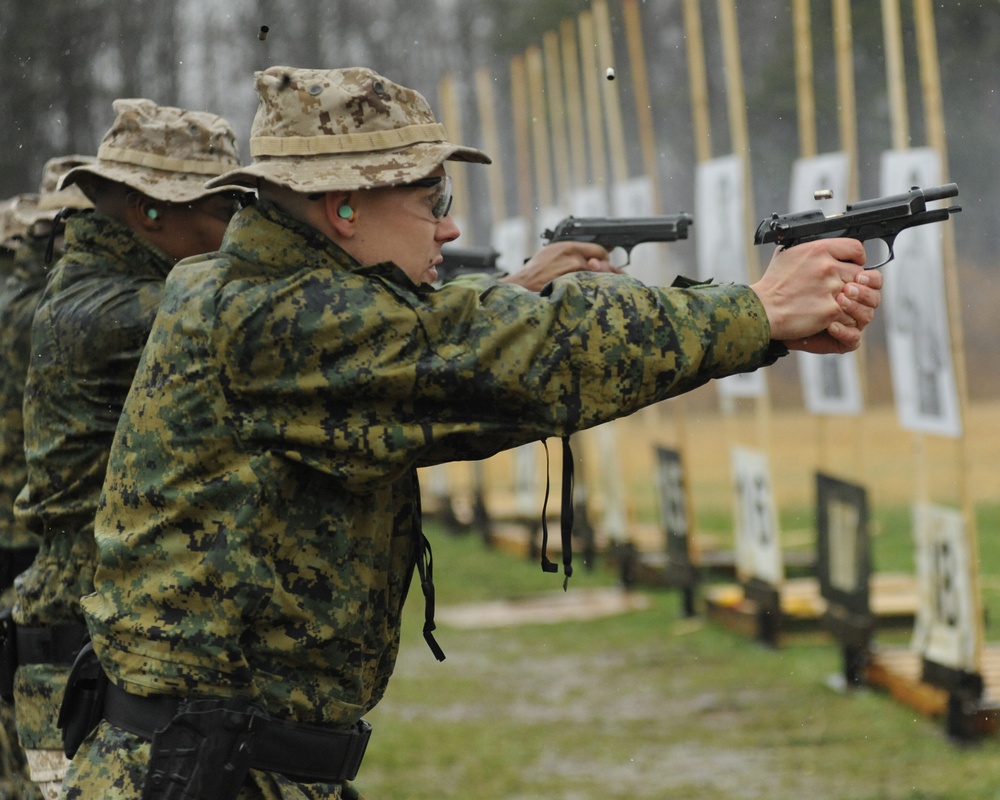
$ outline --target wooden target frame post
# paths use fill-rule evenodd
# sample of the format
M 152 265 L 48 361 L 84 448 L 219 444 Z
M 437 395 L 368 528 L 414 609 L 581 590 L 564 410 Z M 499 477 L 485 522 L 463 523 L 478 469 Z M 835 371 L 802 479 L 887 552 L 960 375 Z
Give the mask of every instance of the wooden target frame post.
M 844 683 L 852 688 L 864 682 L 864 669 L 870 658 L 873 635 L 878 627 L 912 622 L 916 604 L 915 581 L 911 575 L 875 575 L 871 564 L 867 490 L 862 486 L 832 476 L 833 431 L 842 436 L 843 427 L 828 424 L 832 413 L 853 415 L 849 446 L 851 474 L 864 474 L 868 460 L 863 409 L 867 397 L 863 346 L 855 355 L 826 357 L 798 354 L 808 408 L 816 408 L 818 471 L 816 475 L 817 547 L 816 569 L 823 626 L 836 638 L 842 650 Z M 840 151 L 819 155 L 814 86 L 813 35 L 809 0 L 794 0 L 793 10 L 800 159 L 795 164 L 792 207 L 801 210 L 804 195 L 799 177 L 827 175 L 837 186 L 838 207 L 858 196 L 858 141 L 851 12 L 849 0 L 833 0 L 831 6 L 837 92 L 837 111 Z M 835 371 L 841 396 L 819 402 L 806 391 L 805 375 L 821 381 L 825 376 L 820 366 Z M 804 362 L 808 359 L 837 359 L 836 363 Z M 816 185 L 811 190 L 835 187 Z
M 967 473 L 969 462 L 968 436 L 963 430 L 955 437 L 958 468 L 958 509 L 947 509 L 932 502 L 924 431 L 914 431 L 913 439 L 917 476 L 914 531 L 924 550 L 918 549 L 922 575 L 921 604 L 911 648 L 876 650 L 867 672 L 868 683 L 886 689 L 924 714 L 945 716 L 947 733 L 957 740 L 969 740 L 997 731 L 1000 708 L 1000 648 L 985 645 L 978 562 L 979 558 L 974 508 Z M 920 77 L 928 145 L 939 157 L 942 183 L 948 178 L 947 153 L 938 56 L 932 4 L 927 0 L 913 0 Z M 887 76 L 891 115 L 893 149 L 900 152 L 910 147 L 902 28 L 899 0 L 882 0 Z M 947 578 L 953 590 L 961 583 L 968 608 L 959 627 L 941 619 L 941 599 L 932 588 L 941 585 L 941 564 L 933 556 L 933 537 L 926 532 L 927 523 L 919 520 L 930 509 L 961 532 L 961 547 L 952 541 L 954 551 L 963 550 L 964 575 Z M 946 224 L 942 231 L 942 261 L 958 412 L 963 425 L 968 418 L 968 394 L 953 229 Z M 940 641 L 960 634 L 968 638 L 965 654 L 961 658 L 950 656 Z
M 728 186 L 734 174 L 739 176 L 740 210 L 731 207 L 729 215 L 741 218 L 732 222 L 735 248 L 742 248 L 749 283 L 758 277 L 760 268 L 752 234 L 757 222 L 753 212 L 749 136 L 736 9 L 734 0 L 716 0 L 722 46 L 726 85 L 726 105 L 730 131 L 731 156 L 713 159 L 708 85 L 700 0 L 684 0 L 683 7 L 688 59 L 694 142 L 700 178 L 711 178 Z M 797 605 L 795 597 L 782 597 L 786 585 L 781 562 L 777 575 L 761 575 L 742 562 L 738 512 L 734 521 L 736 525 L 736 564 L 739 587 L 714 587 L 705 598 L 710 616 L 733 628 L 750 632 L 760 641 L 770 646 L 776 646 L 784 632 L 797 625 L 798 619 L 790 617 L 783 608 Z M 754 447 L 768 464 L 771 441 L 771 411 L 765 377 L 753 375 L 748 385 L 731 394 L 719 395 L 729 440 L 736 443 L 740 438 L 734 414 L 736 394 L 753 400 L 756 441 Z M 711 235 L 705 214 L 701 213 L 704 198 L 698 197 L 696 237 Z M 719 277 L 714 266 L 699 263 L 702 276 Z M 734 477 L 734 508 L 741 504 L 739 481 Z M 778 535 L 776 519 L 773 532 Z

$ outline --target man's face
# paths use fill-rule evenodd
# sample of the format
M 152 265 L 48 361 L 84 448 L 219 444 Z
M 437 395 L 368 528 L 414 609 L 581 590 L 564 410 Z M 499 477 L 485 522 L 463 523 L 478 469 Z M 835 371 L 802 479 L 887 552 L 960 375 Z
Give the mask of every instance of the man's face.
M 442 166 L 427 178 L 410 185 L 376 189 L 353 193 L 352 201 L 356 216 L 356 233 L 349 246 L 351 254 L 365 266 L 389 260 L 401 268 L 415 283 L 431 283 L 438 278 L 435 266 L 441 262 L 441 246 L 458 238 L 460 230 L 448 212 L 450 203 L 450 182 Z
M 163 248 L 168 255 L 177 260 L 219 249 L 228 223 L 239 206 L 239 195 L 232 193 L 217 193 L 189 203 L 171 204 L 165 207 L 161 214 L 165 234 Z

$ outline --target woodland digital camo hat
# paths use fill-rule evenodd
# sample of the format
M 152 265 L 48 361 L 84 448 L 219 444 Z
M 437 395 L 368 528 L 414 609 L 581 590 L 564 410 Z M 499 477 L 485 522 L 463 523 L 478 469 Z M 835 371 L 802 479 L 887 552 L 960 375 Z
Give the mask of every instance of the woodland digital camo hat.
M 400 85 L 365 67 L 327 70 L 273 67 L 255 74 L 259 104 L 251 130 L 250 149 L 253 163 L 210 182 L 213 186 L 225 181 L 254 186 L 259 178 L 302 192 L 349 191 L 402 184 L 426 177 L 447 159 L 488 164 L 491 159 L 480 150 L 447 142 L 444 126 L 437 122 L 426 99 L 416 91 Z
M 227 120 L 214 114 L 158 105 L 149 99 L 116 99 L 112 104 L 117 118 L 102 140 L 95 163 L 74 168 L 63 178 L 61 188 L 78 181 L 85 193 L 89 190 L 86 176 L 93 175 L 121 183 L 155 200 L 176 203 L 192 202 L 210 194 L 242 188 L 228 185 L 205 186 L 205 182 L 240 165 L 235 133 Z
M 78 186 L 70 185 L 60 189 L 59 185 L 62 178 L 71 170 L 79 166 L 92 164 L 97 160 L 92 157 L 79 155 L 69 155 L 49 159 L 44 166 L 38 195 L 35 203 L 15 205 L 14 212 L 16 218 L 29 229 L 39 222 L 52 222 L 60 211 L 65 208 L 81 210 L 94 207 L 92 203 Z

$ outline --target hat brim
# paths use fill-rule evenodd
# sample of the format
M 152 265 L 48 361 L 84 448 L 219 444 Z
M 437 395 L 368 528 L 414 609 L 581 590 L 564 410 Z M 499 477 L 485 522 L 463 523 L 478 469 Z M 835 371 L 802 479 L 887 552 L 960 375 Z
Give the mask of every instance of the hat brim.
M 226 183 L 255 188 L 261 179 L 304 193 L 335 191 L 351 191 L 399 185 L 425 178 L 444 162 L 449 160 L 473 163 L 489 164 L 493 161 L 483 152 L 475 148 L 445 143 L 421 143 L 389 151 L 356 152 L 333 155 L 273 156 L 259 156 L 253 164 L 235 169 L 209 181 L 206 186 L 217 186 Z
M 123 184 L 155 200 L 168 203 L 189 203 L 214 194 L 229 191 L 245 192 L 245 187 L 228 181 L 223 182 L 213 179 L 211 187 L 206 183 L 206 175 L 162 170 L 104 161 L 93 164 L 79 166 L 65 173 L 58 187 L 62 189 L 74 183 L 79 184 L 82 191 L 89 196 L 86 176 L 94 176 Z

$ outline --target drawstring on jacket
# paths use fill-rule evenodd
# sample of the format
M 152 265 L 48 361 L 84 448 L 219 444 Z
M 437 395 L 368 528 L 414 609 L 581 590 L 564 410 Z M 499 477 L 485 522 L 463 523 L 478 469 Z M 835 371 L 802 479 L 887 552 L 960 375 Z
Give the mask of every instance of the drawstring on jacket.
M 572 532 L 574 520 L 573 497 L 574 468 L 569 436 L 561 436 L 563 460 L 561 496 L 560 523 L 562 554 L 564 576 L 563 589 L 567 589 L 569 579 L 572 575 Z M 542 533 L 541 566 L 543 571 L 549 573 L 558 573 L 558 565 L 550 560 L 547 555 L 548 535 L 547 518 L 547 509 L 550 487 L 548 472 L 549 453 L 547 444 L 543 439 L 546 455 L 546 483 L 542 514 Z
M 416 565 L 425 602 L 425 612 L 423 634 L 425 641 L 438 661 L 445 661 L 445 654 L 433 635 L 436 625 L 434 621 L 435 609 L 435 591 L 433 583 L 433 557 L 430 543 L 422 531 L 422 514 L 420 504 L 419 485 L 415 493 L 416 501 L 413 529 L 416 548 Z M 573 498 L 574 468 L 569 436 L 561 437 L 563 458 L 560 521 L 563 569 L 564 575 L 563 590 L 567 590 L 569 579 L 572 575 L 572 532 L 574 519 Z M 545 573 L 558 573 L 558 564 L 550 561 L 547 555 L 548 538 L 547 507 L 550 489 L 549 470 L 549 453 L 547 443 L 542 440 L 546 455 L 546 482 L 542 513 L 542 532 L 541 567 Z

